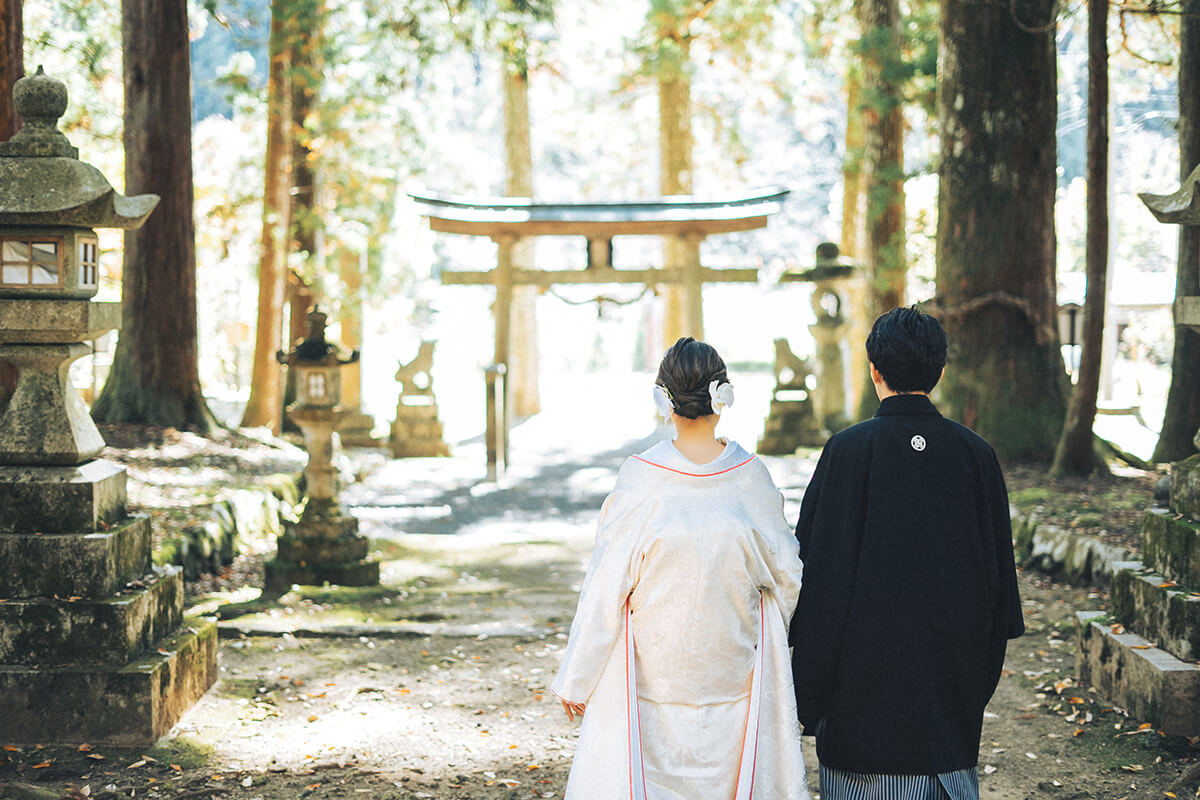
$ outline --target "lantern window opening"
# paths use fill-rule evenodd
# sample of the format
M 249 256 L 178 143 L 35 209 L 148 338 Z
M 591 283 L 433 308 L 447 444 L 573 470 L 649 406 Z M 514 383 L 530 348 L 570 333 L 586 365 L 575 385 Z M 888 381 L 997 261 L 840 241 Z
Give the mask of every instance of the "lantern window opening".
M 0 237 L 0 286 L 45 287 L 61 287 L 63 283 L 63 237 L 21 237 Z
M 93 237 L 80 237 L 78 241 L 79 253 L 78 257 L 79 269 L 79 286 L 89 288 L 98 286 L 99 247 L 97 239 Z
M 314 371 L 308 373 L 307 379 L 308 395 L 310 400 L 322 400 L 326 399 L 327 392 L 326 383 L 326 375 L 322 372 Z

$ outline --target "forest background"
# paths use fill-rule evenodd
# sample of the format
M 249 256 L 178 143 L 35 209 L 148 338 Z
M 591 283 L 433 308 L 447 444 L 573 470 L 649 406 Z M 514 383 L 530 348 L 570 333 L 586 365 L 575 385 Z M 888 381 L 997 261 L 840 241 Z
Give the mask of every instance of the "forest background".
M 421 189 L 465 197 L 505 195 L 502 41 L 479 32 L 496 24 L 494 7 L 336 0 L 324 4 L 318 101 L 304 123 L 318 176 L 315 203 L 322 240 L 313 258 L 292 258 L 289 266 L 308 282 L 336 325 L 349 306 L 339 264 L 366 265 L 362 338 L 365 410 L 385 426 L 397 393 L 391 373 L 425 338 L 439 341 L 434 381 L 457 390 L 441 399 L 450 441 L 477 434 L 483 425 L 481 368 L 491 360 L 491 288 L 441 287 L 437 276 L 447 268 L 485 268 L 496 260 L 492 244 L 431 233 L 406 196 Z M 753 48 L 698 38 L 691 52 L 695 195 L 727 196 L 755 186 L 782 185 L 792 196 L 764 231 L 711 237 L 701 256 L 707 266 L 759 266 L 758 284 L 705 288 L 706 334 L 738 368 L 769 370 L 773 338 L 786 337 L 800 354 L 810 351 L 808 288 L 777 283 L 784 270 L 811 267 L 816 243 L 841 239 L 847 118 L 846 77 L 856 58 L 857 31 L 849 3 L 782 2 L 727 5 L 759 16 Z M 267 50 L 272 8 L 266 0 L 189 3 L 200 379 L 212 410 L 235 425 L 250 387 L 265 179 Z M 502 22 L 518 30 L 527 60 L 534 195 L 541 200 L 636 200 L 660 195 L 658 93 L 646 66 L 645 31 L 657 5 L 633 0 L 558 0 L 551 14 L 522 13 Z M 1156 222 L 1136 197 L 1137 191 L 1171 192 L 1178 184 L 1176 23 L 1170 15 L 1120 14 L 1111 19 L 1110 287 L 1156 275 L 1173 285 L 1178 230 Z M 123 168 L 120 4 L 112 0 L 25 0 L 25 62 L 30 72 L 39 64 L 68 84 L 72 101 L 61 126 L 81 153 L 119 186 Z M 561 287 L 536 299 L 542 376 L 579 371 L 649 369 L 664 345 L 656 337 L 662 302 L 623 285 L 597 304 L 593 287 Z M 904 106 L 904 188 L 908 302 L 934 298 L 938 149 L 933 105 L 936 10 L 931 4 L 901 4 L 909 101 Z M 1086 14 L 1082 2 L 1057 7 L 1057 264 L 1061 293 L 1085 265 Z M 1160 420 L 1173 335 L 1169 308 L 1141 319 L 1132 359 L 1147 368 L 1136 389 L 1150 425 Z M 121 294 L 121 234 L 102 232 L 102 300 Z M 543 238 L 536 260 L 580 268 L 585 255 L 578 245 Z M 663 256 L 655 244 L 630 242 L 617 247 L 618 262 L 654 263 Z M 103 380 L 105 354 L 77 366 L 78 383 Z

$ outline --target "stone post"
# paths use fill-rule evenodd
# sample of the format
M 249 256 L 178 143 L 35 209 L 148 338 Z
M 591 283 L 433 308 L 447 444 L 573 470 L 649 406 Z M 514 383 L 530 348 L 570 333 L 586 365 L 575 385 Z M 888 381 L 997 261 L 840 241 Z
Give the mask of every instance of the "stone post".
M 182 569 L 152 565 L 149 518 L 127 514 L 125 468 L 97 457 L 105 443 L 68 377 L 70 363 L 92 350 L 87 343 L 120 326 L 120 305 L 90 302 L 98 287 L 99 252 L 94 227 L 139 228 L 160 200 L 156 195 L 126 197 L 117 193 L 98 170 L 77 160 L 78 152 L 56 128 L 68 102 L 64 85 L 39 71 L 14 87 L 14 104 L 26 123 L 17 135 L 0 145 L 0 362 L 18 375 L 14 391 L 0 405 L 0 716 L 7 742 L 148 745 L 161 737 L 216 679 L 216 626 L 212 618 L 184 618 Z
M 335 584 L 353 586 L 377 585 L 379 581 L 379 561 L 367 559 L 369 541 L 358 533 L 358 521 L 355 517 L 343 514 L 338 503 L 338 474 L 335 462 L 334 429 L 350 409 L 341 405 L 340 374 L 343 365 L 357 361 L 357 350 L 345 357 L 338 346 L 325 340 L 326 315 L 315 308 L 307 317 L 309 328 L 307 336 L 289 353 L 278 353 L 277 358 L 294 376 L 298 399 L 287 408 L 288 417 L 302 429 L 309 458 L 305 468 L 306 500 L 299 522 L 284 522 L 285 532 L 278 538 L 276 558 L 265 565 L 265 592 L 279 595 L 295 584 L 310 585 Z

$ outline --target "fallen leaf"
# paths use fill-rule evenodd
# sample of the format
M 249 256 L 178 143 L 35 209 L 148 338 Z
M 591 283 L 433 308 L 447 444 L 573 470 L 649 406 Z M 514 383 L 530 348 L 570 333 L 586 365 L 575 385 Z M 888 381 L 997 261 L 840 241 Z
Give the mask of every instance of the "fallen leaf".
M 52 764 L 48 761 L 46 761 L 32 766 L 33 769 L 40 769 L 49 767 Z
M 87 758 L 99 761 L 105 760 L 105 756 L 97 753 L 93 753 L 86 756 Z
M 127 769 L 133 769 L 142 767 L 146 764 L 146 760 L 138 760 L 127 766 Z
M 316 715 L 310 715 L 307 719 L 308 722 L 313 722 L 317 721 L 319 717 Z
M 88 752 L 93 749 L 91 745 L 86 742 L 78 746 L 77 751 L 80 752 Z
M 1144 770 L 1143 765 L 1139 764 L 1132 764 L 1128 765 L 1123 765 L 1120 769 L 1130 772 L 1140 772 Z
M 1151 649 L 1153 645 L 1133 645 L 1128 649 L 1140 650 L 1144 650 Z

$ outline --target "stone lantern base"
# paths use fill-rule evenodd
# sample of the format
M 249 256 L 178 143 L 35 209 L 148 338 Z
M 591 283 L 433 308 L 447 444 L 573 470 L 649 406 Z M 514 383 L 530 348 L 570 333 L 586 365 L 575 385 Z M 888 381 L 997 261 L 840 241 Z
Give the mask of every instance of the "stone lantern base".
M 378 561 L 368 559 L 368 539 L 358 533 L 358 518 L 342 515 L 334 506 L 318 512 L 312 500 L 298 523 L 285 523 L 285 532 L 277 539 L 277 557 L 265 565 L 265 592 L 278 595 L 289 590 L 293 584 L 319 586 L 327 583 L 346 586 L 365 586 L 378 585 L 380 581 L 380 566 Z
M 208 618 L 183 618 L 183 575 L 178 567 L 155 568 L 150 564 L 151 532 L 148 518 L 126 515 L 125 470 L 112 462 L 99 460 L 72 467 L 0 467 L 0 664 L 0 713 L 7 741 L 29 743 L 82 742 L 127 745 L 149 744 L 167 732 L 186 708 L 195 703 L 216 679 L 216 623 Z

